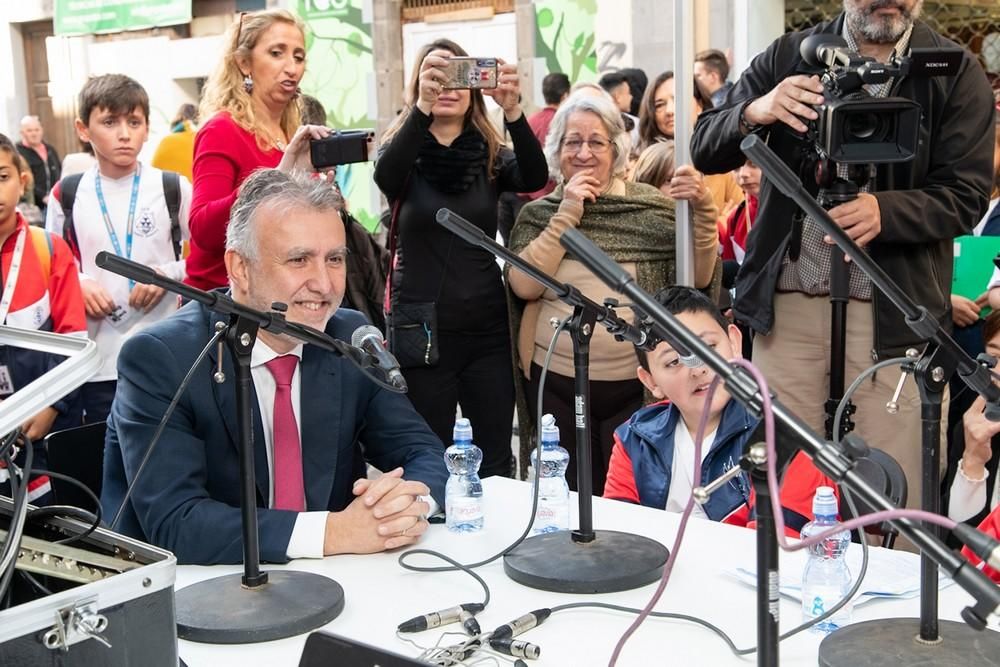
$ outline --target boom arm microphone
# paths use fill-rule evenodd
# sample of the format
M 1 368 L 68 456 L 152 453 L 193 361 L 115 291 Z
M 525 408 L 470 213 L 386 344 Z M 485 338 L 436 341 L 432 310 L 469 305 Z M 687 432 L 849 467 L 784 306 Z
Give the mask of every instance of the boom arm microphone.
M 568 251 L 579 257 L 588 259 L 588 267 L 605 283 L 616 290 L 621 291 L 634 280 L 629 272 L 597 248 L 590 240 L 575 228 L 569 228 L 561 235 L 560 242 Z M 674 336 L 661 336 L 662 339 L 667 340 L 678 354 L 680 360 L 683 365 L 690 368 L 694 368 L 702 366 L 704 362 Z
M 435 217 L 438 223 L 470 244 L 480 247 L 507 262 L 556 294 L 559 299 L 572 306 L 579 306 L 591 309 L 595 312 L 597 321 L 618 339 L 648 350 L 655 346 L 656 342 L 644 329 L 632 325 L 618 316 L 610 305 L 597 304 L 586 297 L 573 286 L 561 283 L 490 238 L 480 229 L 467 220 L 446 208 L 440 208 Z
M 234 301 L 230 295 L 215 291 L 205 291 L 161 275 L 149 267 L 102 250 L 96 255 L 95 262 L 98 267 L 133 280 L 138 283 L 151 284 L 186 298 L 203 304 L 215 312 L 241 317 L 276 335 L 283 334 L 343 356 L 376 383 L 393 392 L 402 393 L 398 387 L 377 377 L 370 372 L 373 364 L 370 356 L 363 351 L 314 328 L 288 321 L 278 312 L 266 313 Z

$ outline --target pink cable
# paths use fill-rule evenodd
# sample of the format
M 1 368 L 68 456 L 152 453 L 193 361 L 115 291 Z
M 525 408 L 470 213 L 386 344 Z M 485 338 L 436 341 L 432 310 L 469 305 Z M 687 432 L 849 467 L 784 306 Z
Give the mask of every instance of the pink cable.
M 661 597 L 667 585 L 682 542 L 688 520 L 692 512 L 695 501 L 693 493 L 689 498 L 681 517 L 680 524 L 659 584 L 651 599 L 628 628 L 616 644 L 608 666 L 614 667 L 625 644 L 651 612 Z M 701 481 L 701 453 L 702 443 L 710 412 L 710 406 L 716 390 L 720 382 L 720 377 L 716 374 L 710 385 L 706 396 L 705 403 L 694 440 L 694 475 L 693 480 Z

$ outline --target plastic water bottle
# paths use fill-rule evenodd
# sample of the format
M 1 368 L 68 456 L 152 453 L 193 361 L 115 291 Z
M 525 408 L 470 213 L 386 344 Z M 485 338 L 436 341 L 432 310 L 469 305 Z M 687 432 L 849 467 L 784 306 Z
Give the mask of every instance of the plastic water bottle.
M 827 538 L 819 543 L 808 548 L 808 559 L 802 577 L 802 598 L 803 620 L 807 621 L 824 613 L 840 601 L 848 592 L 852 584 L 851 575 L 846 562 L 846 554 L 850 539 L 850 532 L 845 530 Z M 837 520 L 837 500 L 831 487 L 821 486 L 816 489 L 813 504 L 814 521 L 807 523 L 800 532 L 803 538 L 818 534 L 840 524 Z M 849 623 L 851 618 L 852 603 L 848 602 L 836 614 L 812 627 L 813 632 L 829 633 Z
M 473 434 L 469 419 L 460 418 L 456 420 L 453 432 L 453 445 L 447 448 L 445 455 L 445 462 L 450 474 L 446 487 L 446 524 L 450 531 L 465 533 L 477 532 L 483 528 L 482 485 L 478 473 L 483 457 L 482 451 L 473 443 Z
M 545 414 L 542 419 L 541 440 L 541 459 L 538 502 L 532 534 L 537 534 L 568 530 L 569 526 L 569 489 L 565 478 L 565 474 L 569 461 L 569 453 L 559 445 L 560 432 L 551 414 Z M 537 449 L 531 453 L 531 466 L 537 463 Z

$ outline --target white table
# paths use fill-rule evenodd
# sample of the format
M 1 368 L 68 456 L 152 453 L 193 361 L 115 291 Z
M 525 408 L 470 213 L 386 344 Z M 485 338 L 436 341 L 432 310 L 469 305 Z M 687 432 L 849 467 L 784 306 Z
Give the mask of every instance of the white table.
M 337 580 L 345 588 L 345 610 L 325 629 L 410 656 L 419 652 L 395 637 L 395 625 L 416 615 L 482 599 L 482 588 L 465 573 L 412 573 L 399 567 L 396 552 L 361 556 L 339 556 L 318 560 L 297 560 L 285 567 L 324 574 Z M 736 566 L 755 568 L 755 534 L 751 530 L 691 519 L 669 584 L 656 609 L 686 613 L 708 620 L 725 630 L 740 648 L 754 645 L 756 636 L 755 591 L 723 574 Z M 554 613 L 547 622 L 519 637 L 541 646 L 541 658 L 531 665 L 606 665 L 617 640 L 635 617 L 598 608 Z M 479 535 L 452 535 L 441 525 L 432 525 L 419 546 L 444 552 L 461 562 L 474 562 L 499 551 L 522 532 L 530 507 L 529 484 L 502 478 L 484 480 L 486 529 Z M 650 618 L 630 639 L 617 664 L 630 665 L 668 664 L 689 665 L 754 665 L 756 657 L 736 658 L 710 630 L 685 622 Z M 501 559 L 477 570 L 492 588 L 492 602 L 478 617 L 484 632 L 536 608 L 593 599 L 640 608 L 648 602 L 656 583 L 637 590 L 599 596 L 582 596 L 538 591 L 515 583 L 504 575 Z M 297 666 L 306 635 L 283 640 L 249 645 L 217 646 L 180 641 L 180 655 L 192 667 Z M 680 516 L 620 502 L 594 498 L 594 528 L 625 531 L 650 536 L 671 548 Z M 781 665 L 816 665 L 820 635 L 804 632 L 780 644 Z M 919 615 L 919 599 L 870 601 L 854 609 L 854 620 Z M 241 571 L 240 566 L 181 566 L 177 572 L 177 589 L 203 579 Z M 943 619 L 960 620 L 959 612 L 972 598 L 955 585 L 940 593 L 940 614 Z M 798 602 L 782 597 L 781 610 L 783 631 L 800 623 L 801 614 Z M 782 554 L 782 567 L 801 573 L 804 553 Z M 434 645 L 443 628 L 410 636 L 423 646 Z M 576 521 L 575 493 L 572 520 Z M 913 555 L 914 569 L 920 560 Z M 444 628 L 456 632 L 458 625 Z

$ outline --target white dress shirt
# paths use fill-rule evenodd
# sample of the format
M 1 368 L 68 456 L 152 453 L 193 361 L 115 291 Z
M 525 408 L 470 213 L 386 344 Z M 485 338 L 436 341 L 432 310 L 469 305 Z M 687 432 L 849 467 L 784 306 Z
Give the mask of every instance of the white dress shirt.
M 274 494 L 273 418 L 276 383 L 272 374 L 265 364 L 280 355 L 258 338 L 251 353 L 251 372 L 263 428 L 269 476 L 268 507 L 273 506 Z M 287 558 L 324 558 L 325 533 L 329 511 L 306 511 L 298 514 L 286 551 Z M 301 363 L 303 346 L 300 344 L 287 353 L 299 357 L 300 362 L 296 367 L 290 386 L 293 413 L 299 429 L 301 442 Z M 430 495 L 420 498 L 429 504 L 428 516 L 436 514 L 440 508 Z
M 272 507 L 274 499 L 274 474 L 273 431 L 274 399 L 276 391 L 276 383 L 272 374 L 265 364 L 280 355 L 258 338 L 251 353 L 251 372 L 263 428 L 269 475 L 269 485 L 268 506 Z M 300 512 L 296 519 L 286 551 L 287 558 L 323 558 L 326 523 L 329 512 L 325 511 Z M 302 344 L 287 353 L 299 357 L 300 362 L 296 367 L 291 383 L 292 408 L 296 423 L 299 427 L 301 444 L 301 403 L 300 399 Z

